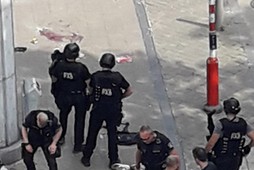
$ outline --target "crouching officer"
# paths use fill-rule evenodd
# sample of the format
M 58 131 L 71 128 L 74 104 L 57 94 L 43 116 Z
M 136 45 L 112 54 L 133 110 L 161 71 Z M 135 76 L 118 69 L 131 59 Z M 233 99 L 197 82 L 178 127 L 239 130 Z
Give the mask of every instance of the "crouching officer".
M 140 129 L 138 138 L 136 156 L 136 169 L 140 170 L 140 162 L 144 165 L 146 170 L 164 170 L 166 167 L 166 160 L 169 155 L 173 155 L 178 158 L 178 163 L 179 161 L 179 157 L 170 140 L 164 135 L 157 131 L 153 131 L 149 126 L 142 125 Z
M 58 108 L 59 108 L 60 112 L 59 119 L 60 117 L 60 122 L 63 128 L 63 132 L 59 143 L 64 144 L 67 128 L 68 116 L 73 106 L 75 108 L 75 112 L 74 135 L 74 144 L 73 153 L 82 152 L 82 145 L 84 141 L 84 131 L 86 111 L 87 111 L 89 107 L 89 100 L 87 94 L 87 86 L 90 79 L 90 74 L 88 68 L 83 64 L 79 62 L 76 62 L 76 58 L 78 58 L 80 49 L 76 43 L 71 43 L 66 45 L 64 49 L 63 54 L 64 61 L 59 62 L 50 70 L 52 81 L 52 83 L 55 83 L 57 88 L 54 93 L 55 97 L 55 101 Z
M 22 154 L 23 160 L 27 168 L 27 170 L 34 170 L 36 169 L 33 160 L 34 155 L 39 146 L 40 147 L 41 147 L 43 151 L 48 164 L 50 170 L 57 170 L 57 168 L 56 158 L 60 155 L 56 155 L 58 150 L 57 147 L 57 143 L 61 135 L 62 131 L 62 129 L 57 119 L 52 112 L 45 110 L 34 110 L 29 113 L 26 117 L 22 127 Z
M 214 130 L 211 137 L 208 142 L 206 146 L 206 151 L 209 152 L 214 151 L 215 157 L 214 162 L 219 170 L 239 170 L 242 160 L 242 153 L 247 154 L 250 150 L 250 148 L 254 145 L 253 140 L 254 142 L 254 130 L 243 118 L 236 116 L 241 110 L 240 104 L 238 100 L 234 98 L 230 98 L 223 102 L 224 110 L 226 114 L 226 118 L 221 119 L 214 124 Z M 245 138 L 246 134 L 252 141 L 250 144 L 244 147 Z
M 115 56 L 110 53 L 106 53 L 102 55 L 99 63 L 103 70 L 92 73 L 90 85 L 92 93 L 92 102 L 93 106 L 90 115 L 88 134 L 86 139 L 86 143 L 81 161 L 86 167 L 90 166 L 90 159 L 96 146 L 96 142 L 98 133 L 101 128 L 104 120 L 106 122 L 106 126 L 108 134 L 108 156 L 110 160 L 109 167 L 113 164 L 119 162 L 117 140 L 117 125 L 119 120 L 119 116 L 121 116 L 121 109 L 122 105 L 121 100 L 126 97 L 131 96 L 132 92 L 130 85 L 126 80 L 119 72 L 115 72 L 111 70 L 115 65 Z

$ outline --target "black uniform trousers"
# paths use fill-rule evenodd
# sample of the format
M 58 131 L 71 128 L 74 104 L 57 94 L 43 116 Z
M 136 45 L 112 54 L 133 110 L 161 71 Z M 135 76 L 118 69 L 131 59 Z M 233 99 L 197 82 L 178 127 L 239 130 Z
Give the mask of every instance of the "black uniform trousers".
M 87 107 L 88 99 L 88 97 L 81 93 L 77 94 L 59 94 L 56 99 L 56 103 L 58 107 L 60 110 L 59 120 L 62 126 L 63 131 L 62 132 L 61 138 L 65 137 L 67 129 L 68 122 L 68 118 L 70 111 L 71 113 L 72 106 L 73 106 L 75 110 L 75 114 L 74 133 L 74 147 L 81 147 L 81 146 L 84 141 L 84 135 L 85 119 Z
M 240 157 L 242 156 L 234 156 L 236 157 L 232 156 L 230 157 L 224 156 L 220 157 L 217 157 L 214 161 L 215 165 L 216 165 L 218 170 L 239 170 L 240 166 L 239 167 L 242 158 Z
M 36 152 L 39 147 L 41 147 L 46 159 L 48 166 L 49 166 L 49 170 L 55 170 L 59 169 L 57 167 L 56 158 L 54 154 L 53 155 L 49 152 L 48 148 L 50 144 L 40 145 L 31 144 L 33 148 L 33 152 L 32 153 L 28 152 L 25 148 L 25 146 L 22 146 L 22 157 L 25 164 L 27 168 L 27 170 L 36 170 L 36 168 L 33 160 L 35 152 Z
M 118 157 L 117 135 L 117 129 L 116 125 L 117 119 L 118 114 L 120 114 L 120 104 L 118 105 L 103 105 L 97 104 L 95 105 L 94 105 L 92 110 L 90 114 L 89 126 L 88 133 L 86 141 L 85 149 L 83 150 L 83 154 L 85 158 L 90 158 L 91 157 L 96 146 L 97 138 L 99 132 L 102 126 L 104 120 L 106 123 L 106 125 L 108 137 L 108 156 L 111 162 L 117 161 Z

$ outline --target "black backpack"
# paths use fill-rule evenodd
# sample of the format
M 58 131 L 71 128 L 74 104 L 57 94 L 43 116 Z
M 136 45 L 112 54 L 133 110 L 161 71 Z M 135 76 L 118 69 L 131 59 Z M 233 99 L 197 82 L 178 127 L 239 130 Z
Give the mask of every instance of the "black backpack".
M 129 132 L 128 128 L 130 124 L 128 123 L 130 122 L 125 122 L 127 123 L 122 123 L 120 124 L 125 126 L 123 128 L 120 132 L 118 129 L 117 134 L 117 144 L 120 145 L 128 146 L 136 144 L 137 142 L 138 136 L 137 138 L 138 134 L 137 132 Z

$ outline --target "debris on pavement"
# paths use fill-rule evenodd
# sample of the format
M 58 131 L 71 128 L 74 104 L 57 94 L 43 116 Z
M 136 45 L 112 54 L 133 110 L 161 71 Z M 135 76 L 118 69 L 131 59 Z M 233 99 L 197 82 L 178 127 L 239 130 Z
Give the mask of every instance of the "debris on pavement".
M 44 36 L 48 39 L 52 41 L 58 42 L 62 42 L 68 40 L 66 41 L 73 42 L 81 42 L 83 38 L 84 37 L 76 33 L 71 33 L 71 35 L 64 35 L 54 32 L 51 30 L 47 28 L 41 28 L 43 29 L 39 29 L 39 31 L 40 35 Z
M 37 44 L 38 43 L 38 39 L 37 38 L 33 38 L 30 42 L 33 44 Z
M 15 47 L 14 50 L 14 52 L 25 52 L 27 49 L 27 47 Z
M 133 59 L 131 55 L 127 54 L 123 55 L 120 55 L 116 56 L 116 62 L 120 64 L 123 63 L 129 63 L 133 62 Z

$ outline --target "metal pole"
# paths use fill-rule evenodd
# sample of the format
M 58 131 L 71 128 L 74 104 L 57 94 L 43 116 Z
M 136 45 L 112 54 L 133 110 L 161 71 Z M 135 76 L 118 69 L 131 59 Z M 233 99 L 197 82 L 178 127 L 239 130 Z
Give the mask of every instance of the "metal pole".
M 20 159 L 20 153 L 19 146 L 18 142 L 20 137 L 18 127 L 17 99 L 16 84 L 15 64 L 14 53 L 13 22 L 12 11 L 12 0 L 0 0 L 0 157 L 4 163 L 8 163 L 13 162 Z
M 207 103 L 205 106 L 204 110 L 209 112 L 215 110 L 218 112 L 220 112 L 222 108 L 219 102 L 219 80 L 218 67 L 217 48 L 217 44 L 216 25 L 216 19 L 215 15 L 216 7 L 216 0 L 209 0 L 209 40 L 210 54 L 206 62 L 207 66 Z

